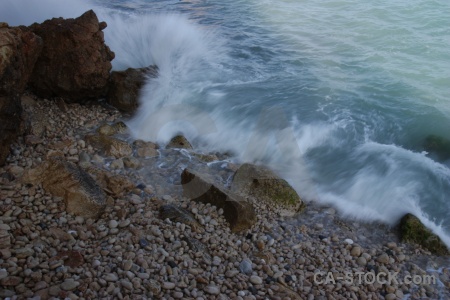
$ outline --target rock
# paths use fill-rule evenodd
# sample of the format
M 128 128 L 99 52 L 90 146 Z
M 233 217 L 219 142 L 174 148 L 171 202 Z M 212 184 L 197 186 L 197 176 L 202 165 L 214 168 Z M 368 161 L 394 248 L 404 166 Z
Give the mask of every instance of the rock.
M 38 104 L 32 97 L 24 94 L 21 98 L 21 103 L 23 110 L 22 118 L 24 123 L 24 130 L 27 135 L 34 137 L 38 141 L 42 142 L 40 139 L 43 135 L 46 129 L 46 126 L 49 124 L 46 112 L 40 108 Z M 28 136 L 27 144 L 38 144 L 34 141 L 30 142 Z
M 252 284 L 259 285 L 263 283 L 263 281 L 261 277 L 253 275 L 254 276 L 249 277 L 251 278 L 249 279 Z
M 364 257 L 360 256 L 362 257 L 358 257 L 357 262 L 357 264 L 361 266 L 365 266 L 367 263 L 367 261 Z
M 426 137 L 426 138 L 423 145 L 425 150 L 430 153 L 435 155 L 441 160 L 446 160 L 450 158 L 450 140 L 440 136 L 434 135 L 430 135 Z
M 127 125 L 123 122 L 119 121 L 121 122 L 114 123 L 113 125 L 105 124 L 101 125 L 97 130 L 97 134 L 98 133 L 101 135 L 111 136 L 111 135 L 127 133 L 128 129 Z
M 110 169 L 115 170 L 113 169 L 117 169 L 120 170 L 124 168 L 124 163 L 122 159 L 120 157 L 119 159 L 113 160 L 110 165 Z
M 76 268 L 82 266 L 84 263 L 84 258 L 82 254 L 78 251 L 73 250 L 69 250 L 67 251 L 60 251 L 54 258 L 57 260 L 63 259 L 64 261 L 64 265 L 72 268 Z
M 0 280 L 1 280 L 7 277 L 8 275 L 8 273 L 6 269 L 0 269 Z
M 26 247 L 24 248 L 16 249 L 15 251 L 15 255 L 18 259 L 25 258 L 26 258 L 33 255 L 34 254 L 34 250 L 32 248 Z
M 159 69 L 155 66 L 148 66 L 150 67 L 136 69 L 130 68 L 124 71 L 113 71 L 111 75 L 107 97 L 107 101 L 113 106 L 122 111 L 129 112 L 134 112 L 138 106 L 138 98 L 140 90 L 148 78 L 156 77 Z
M 49 229 L 50 234 L 56 239 L 60 240 L 62 242 L 69 241 L 74 239 L 72 235 L 65 231 L 59 228 L 58 228 L 53 227 Z M 54 256 L 53 258 L 55 258 Z
M 178 135 L 174 137 L 170 140 L 170 142 L 166 145 L 166 149 L 173 148 L 192 149 L 193 149 L 191 145 L 187 139 L 183 136 L 182 135 Z
M 0 280 L 0 285 L 7 286 L 15 286 L 19 285 L 22 281 L 22 278 L 15 276 L 8 276 L 10 277 L 6 277 Z
M 209 285 L 205 287 L 205 292 L 212 295 L 216 295 L 220 294 L 220 291 L 219 287 L 213 285 Z
M 234 175 L 231 186 L 231 190 L 236 193 L 252 196 L 259 200 L 275 206 L 277 207 L 282 215 L 293 215 L 301 211 L 305 206 L 303 202 L 293 188 L 284 180 L 279 177 L 266 167 L 254 165 L 246 163 L 246 164 L 241 165 Z
M 197 222 L 192 214 L 188 211 L 183 208 L 168 204 L 169 205 L 162 205 L 159 210 L 159 214 L 161 219 L 166 220 L 164 219 L 169 219 L 173 222 L 178 222 L 183 223 L 190 226 L 194 231 L 198 231 L 202 226 Z
M 252 272 L 252 262 L 248 259 L 244 259 L 239 265 L 239 269 L 241 273 L 247 274 L 251 274 Z
M 351 245 L 355 242 L 351 239 L 345 239 L 344 242 L 345 243 L 349 245 Z
M 162 287 L 164 289 L 174 289 L 175 287 L 175 283 L 169 282 L 163 282 Z
M 25 32 L 18 28 L 11 28 L 7 26 L 0 27 L 0 129 L 0 166 L 4 165 L 6 159 L 10 152 L 10 145 L 23 132 L 22 121 L 22 108 L 20 100 L 21 95 L 33 70 L 36 61 L 42 49 L 43 43 L 41 38 L 30 32 Z
M 186 169 L 182 172 L 181 180 L 184 196 L 194 201 L 205 203 L 209 203 L 224 211 L 224 216 L 230 225 L 231 230 L 234 232 L 242 231 L 250 228 L 256 221 L 256 215 L 253 206 L 243 198 L 215 185 L 213 180 L 208 175 L 204 175 L 192 170 Z
M 427 228 L 426 228 L 418 218 L 411 214 L 407 214 L 400 220 L 399 229 L 400 235 L 403 242 L 409 242 L 418 244 L 427 249 L 431 252 L 438 255 L 449 255 L 449 251 L 445 244 L 441 240 L 438 236 L 434 234 Z
M 63 97 L 72 101 L 83 101 L 90 98 L 95 99 L 105 96 L 112 66 L 111 61 L 114 57 L 114 53 L 104 44 L 104 35 L 101 30 L 105 27 L 104 21 L 100 24 L 96 15 L 93 11 L 89 10 L 79 17 L 75 19 L 54 18 L 41 24 L 34 24 L 27 28 L 43 39 L 44 46 L 36 64 L 29 82 L 35 93 L 43 98 L 57 96 Z
M 108 156 L 112 156 L 116 158 L 126 157 L 131 155 L 133 151 L 130 145 L 126 142 L 116 138 L 108 136 L 102 135 L 86 135 L 85 138 L 86 142 L 92 145 L 93 147 L 98 149 L 103 152 Z
M 104 279 L 108 282 L 116 282 L 118 280 L 118 276 L 117 275 L 113 273 L 110 273 L 106 275 Z
M 381 254 L 377 259 L 377 262 L 385 264 L 388 264 L 390 260 L 388 255 L 385 253 Z
M 357 246 L 354 246 L 351 251 L 351 255 L 355 257 L 359 257 L 361 254 L 361 247 Z
M 79 286 L 79 282 L 78 282 L 71 278 L 70 278 L 68 279 L 67 279 L 60 285 L 61 289 L 67 291 L 71 291 L 75 289 Z
M 136 140 L 133 144 L 134 149 L 135 147 L 137 157 L 143 157 L 141 158 L 149 157 L 153 157 L 158 156 L 158 150 L 157 152 L 158 147 L 157 145 L 151 142 L 147 142 L 140 140 Z
M 72 163 L 65 161 L 59 157 L 51 157 L 47 162 L 43 163 L 35 169 L 29 170 L 25 173 L 23 178 L 24 182 L 36 185 L 42 183 L 42 187 L 48 192 L 57 197 L 63 197 L 66 205 L 66 211 L 70 213 L 88 218 L 98 218 L 103 211 L 106 205 L 106 195 L 91 176 L 84 170 Z
M 141 163 L 140 162 L 137 158 L 131 157 L 127 157 L 123 158 L 124 167 L 128 168 L 133 169 L 139 169 L 141 167 Z
M 118 222 L 115 220 L 110 220 L 110 222 L 108 224 L 109 228 L 114 229 L 112 228 L 117 228 L 118 226 Z

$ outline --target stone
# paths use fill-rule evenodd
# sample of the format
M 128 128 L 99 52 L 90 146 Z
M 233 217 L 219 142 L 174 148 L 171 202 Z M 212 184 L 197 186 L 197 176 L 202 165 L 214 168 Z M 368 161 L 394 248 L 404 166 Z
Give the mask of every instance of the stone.
M 361 247 L 357 246 L 354 246 L 351 251 L 351 255 L 355 257 L 359 257 L 361 254 Z
M 22 29 L 5 26 L 0 28 L 0 126 L 0 166 L 4 165 L 6 159 L 10 152 L 10 145 L 22 134 L 24 130 L 22 122 L 22 107 L 20 99 L 28 80 L 31 75 L 36 61 L 42 49 L 43 45 L 42 39 L 38 36 L 30 32 L 23 31 Z
M 174 289 L 175 287 L 175 283 L 169 282 L 163 282 L 162 287 L 164 289 Z
M 166 146 L 166 149 L 173 148 L 189 149 L 193 149 L 192 145 L 190 143 L 185 137 L 181 135 L 176 135 L 178 136 L 173 137 Z
M 0 280 L 1 280 L 7 277 L 8 275 L 8 273 L 6 269 L 0 269 Z
M 71 291 L 75 289 L 80 285 L 79 282 L 78 282 L 71 278 L 70 278 L 68 279 L 67 279 L 60 285 L 61 289 L 67 291 Z
M 27 171 L 23 178 L 24 182 L 36 185 L 41 183 L 44 190 L 57 197 L 63 197 L 66 205 L 66 212 L 71 213 L 88 218 L 98 218 L 103 212 L 106 205 L 106 196 L 104 192 L 90 175 L 78 166 L 70 162 L 65 161 L 59 157 L 52 157 L 34 169 Z
M 421 221 L 418 218 L 411 214 L 406 214 L 400 221 L 399 226 L 399 230 L 402 241 L 405 242 L 415 243 L 420 245 L 428 250 L 433 253 L 439 255 L 448 255 L 450 254 L 449 250 L 445 244 L 441 240 L 438 236 L 431 232 L 431 230 L 425 227 Z
M 23 281 L 22 278 L 15 276 L 9 276 L 0 280 L 0 285 L 7 286 L 16 286 L 20 284 Z
M 167 219 L 171 220 L 173 222 L 178 222 L 191 226 L 191 227 L 194 231 L 198 231 L 202 226 L 198 223 L 192 214 L 184 208 L 169 204 L 165 205 L 160 206 L 159 213 L 160 218 L 164 220 Z
M 110 169 L 114 170 L 116 169 L 120 170 L 124 168 L 124 163 L 122 159 L 121 158 L 113 160 L 110 164 Z
M 32 248 L 26 247 L 24 248 L 16 249 L 15 252 L 15 256 L 19 259 L 26 258 L 33 255 L 34 254 L 34 250 Z
M 252 262 L 248 259 L 244 259 L 239 265 L 239 269 L 241 273 L 247 274 L 251 274 L 252 272 Z
M 108 282 L 114 282 L 118 281 L 118 277 L 117 275 L 113 273 L 110 273 L 106 275 L 104 279 Z
M 141 167 L 141 163 L 140 163 L 139 159 L 132 157 L 124 157 L 123 159 L 123 163 L 126 168 L 135 169 L 139 169 Z
M 305 205 L 296 192 L 286 181 L 278 176 L 272 171 L 265 167 L 246 163 L 241 165 L 234 175 L 231 184 L 231 190 L 236 193 L 254 197 L 260 201 L 263 201 L 278 208 L 281 215 L 290 216 L 302 211 L 304 209 Z
M 215 206 L 219 209 L 223 209 L 225 218 L 229 224 L 232 231 L 237 232 L 249 229 L 256 221 L 256 215 L 252 204 L 248 202 L 243 198 L 228 191 L 216 185 L 213 179 L 206 174 L 201 174 L 195 171 L 186 168 L 182 173 L 181 180 L 184 196 L 196 202 L 208 203 Z
M 158 145 L 154 143 L 150 142 L 146 142 L 141 140 L 137 140 L 133 142 L 133 146 L 136 151 L 136 156 L 141 158 L 152 157 L 158 156 Z
M 25 139 L 26 144 L 30 145 L 34 145 L 42 143 L 42 138 L 48 124 L 47 112 L 37 104 L 39 103 L 30 96 L 28 95 L 23 95 L 20 100 L 23 110 L 22 117 L 24 124 L 24 131 L 27 135 Z
M 252 284 L 259 285 L 263 283 L 262 277 L 261 279 L 259 276 L 254 275 L 249 278 L 251 279 L 249 279 Z
M 96 148 L 102 152 L 107 156 L 111 156 L 116 158 L 120 158 L 125 157 L 131 155 L 133 151 L 130 145 L 126 142 L 116 138 L 110 136 L 102 135 L 87 135 L 84 140 L 92 146 L 92 147 Z
M 44 42 L 44 46 L 34 67 L 29 83 L 35 93 L 43 98 L 58 96 L 73 102 L 84 101 L 88 99 L 97 99 L 106 95 L 112 65 L 111 61 L 114 57 L 114 53 L 104 44 L 104 35 L 102 31 L 107 23 L 99 23 L 97 16 L 93 11 L 89 10 L 79 17 L 75 19 L 54 18 L 41 24 L 34 23 L 27 29 L 41 37 Z
M 218 295 L 220 293 L 220 289 L 216 286 L 212 285 L 209 285 L 205 287 L 205 292 L 211 295 Z
M 365 266 L 367 263 L 367 262 L 366 258 L 365 258 L 361 256 L 362 257 L 358 257 L 357 260 L 357 264 L 361 266 Z
M 378 256 L 376 260 L 377 260 L 377 262 L 384 264 L 388 264 L 390 260 L 389 257 L 386 253 L 381 254 L 380 256 Z
M 73 250 L 69 250 L 67 251 L 62 251 L 58 252 L 54 259 L 59 260 L 63 259 L 64 261 L 64 265 L 68 267 L 75 268 L 82 266 L 84 263 L 84 258 L 81 252 Z M 67 236 L 66 239 L 68 238 Z
M 135 69 L 131 68 L 123 71 L 113 71 L 111 74 L 108 93 L 106 98 L 109 103 L 110 104 L 120 110 L 126 112 L 134 112 L 138 106 L 138 98 L 140 90 L 146 81 L 150 78 L 157 77 L 158 69 L 156 66 L 150 66 L 148 67 Z
M 97 130 L 97 133 L 101 135 L 111 136 L 112 135 L 119 134 L 123 134 L 127 132 L 128 131 L 128 127 L 127 126 L 124 122 L 120 121 L 113 124 L 112 125 L 106 124 L 101 125 Z

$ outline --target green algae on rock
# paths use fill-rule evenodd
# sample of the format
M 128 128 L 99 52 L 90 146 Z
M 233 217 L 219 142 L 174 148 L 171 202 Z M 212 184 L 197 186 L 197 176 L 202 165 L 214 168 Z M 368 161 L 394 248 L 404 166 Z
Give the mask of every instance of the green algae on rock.
M 302 211 L 305 205 L 294 189 L 290 186 L 288 182 L 278 176 L 272 171 L 265 167 L 246 163 L 241 165 L 234 175 L 231 186 L 232 191 L 246 195 L 252 196 L 269 204 L 272 204 L 276 206 L 281 210 L 280 213 L 284 215 L 293 215 L 298 212 Z
M 399 225 L 400 233 L 402 241 L 415 243 L 420 245 L 427 249 L 431 252 L 438 255 L 448 255 L 450 254 L 448 249 L 438 236 L 434 234 L 427 228 L 426 228 L 418 218 L 411 214 L 406 214 L 401 220 Z

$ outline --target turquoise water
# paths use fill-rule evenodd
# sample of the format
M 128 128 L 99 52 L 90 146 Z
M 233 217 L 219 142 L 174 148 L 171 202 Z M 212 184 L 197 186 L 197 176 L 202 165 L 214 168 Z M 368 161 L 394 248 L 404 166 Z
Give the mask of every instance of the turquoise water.
M 404 213 L 412 212 L 450 244 L 450 161 L 442 161 L 424 152 L 423 141 L 428 134 L 435 134 L 450 139 L 450 1 L 373 1 L 369 4 L 354 0 L 342 1 L 271 1 L 267 0 L 225 1 L 109 1 L 107 6 L 101 2 L 69 1 L 69 8 L 49 0 L 40 2 L 40 8 L 29 9 L 33 1 L 5 1 L 0 6 L 0 17 L 12 24 L 27 24 L 54 16 L 75 17 L 92 6 L 102 20 L 106 20 L 105 39 L 117 56 L 113 63 L 115 70 L 157 64 L 160 69 L 160 78 L 147 84 L 142 91 L 140 112 L 129 122 L 135 136 L 164 143 L 175 133 L 181 132 L 191 139 L 196 147 L 208 151 L 228 151 L 238 161 L 260 162 L 271 166 L 290 182 L 304 199 L 331 204 L 346 216 L 367 221 L 381 221 L 394 225 Z

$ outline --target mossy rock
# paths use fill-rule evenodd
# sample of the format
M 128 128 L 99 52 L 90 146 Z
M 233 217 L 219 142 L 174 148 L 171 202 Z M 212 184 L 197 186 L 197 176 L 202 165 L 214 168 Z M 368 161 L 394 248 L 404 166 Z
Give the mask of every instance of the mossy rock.
M 448 255 L 450 254 L 448 249 L 438 236 L 433 233 L 427 228 L 426 228 L 418 218 L 411 214 L 406 214 L 401 220 L 399 226 L 400 233 L 402 241 L 405 242 L 415 243 L 425 248 L 431 252 L 438 255 Z
M 441 159 L 445 160 L 450 158 L 450 140 L 444 138 L 436 135 L 430 135 L 428 136 L 427 136 L 424 142 L 424 149 L 429 152 L 433 154 L 435 154 Z
M 281 209 L 280 212 L 285 215 L 293 215 L 303 210 L 305 205 L 295 190 L 290 185 L 288 182 L 278 176 L 271 170 L 265 167 L 246 163 L 246 164 L 241 165 L 234 175 L 231 186 L 232 191 L 246 195 L 252 196 L 259 200 L 265 201 L 266 203 L 274 205 Z

